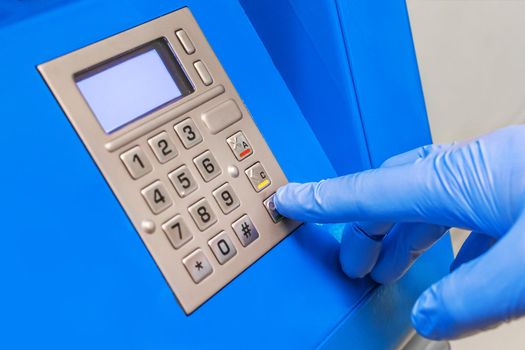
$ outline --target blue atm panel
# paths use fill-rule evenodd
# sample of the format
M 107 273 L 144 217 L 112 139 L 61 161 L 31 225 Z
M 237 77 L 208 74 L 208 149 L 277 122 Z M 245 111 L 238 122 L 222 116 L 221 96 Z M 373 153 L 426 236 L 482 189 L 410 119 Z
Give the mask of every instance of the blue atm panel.
M 394 1 L 379 5 L 373 2 L 347 0 L 325 1 L 278 0 L 272 1 L 240 0 L 245 10 L 323 148 L 336 172 L 341 175 L 378 166 L 389 157 L 431 142 L 430 134 L 405 1 Z M 428 261 L 443 267 L 443 273 L 452 257 L 448 235 L 415 266 L 408 276 L 393 288 L 402 288 L 403 293 L 395 292 L 389 287 L 382 287 L 383 299 L 369 303 L 372 308 L 363 307 L 348 319 L 363 317 L 368 322 L 377 309 L 395 310 L 390 327 L 375 323 L 375 329 L 384 337 L 366 338 L 354 321 L 344 322 L 324 344 L 328 348 L 389 348 L 393 339 L 399 340 L 410 329 L 408 316 L 413 302 L 425 284 L 424 279 L 415 272 Z
M 126 348 L 130 349 L 159 348 L 187 349 L 230 348 L 313 348 L 351 344 L 356 348 L 393 348 L 409 332 L 408 311 L 418 292 L 446 273 L 451 254 L 445 254 L 449 243 L 441 241 L 397 284 L 380 288 L 368 279 L 348 280 L 338 266 L 338 236 L 342 227 L 335 225 L 303 225 L 257 260 L 190 315 L 186 315 L 137 232 L 126 212 L 38 70 L 38 66 L 183 8 L 188 7 L 276 160 L 289 181 L 305 182 L 335 176 L 336 172 L 315 131 L 306 119 L 241 5 L 235 0 L 213 2 L 200 0 L 170 1 L 119 0 L 111 1 L 91 0 L 38 2 L 7 2 L 0 5 L 0 77 L 3 128 L 0 143 L 5 152 L 0 181 L 4 184 L 1 208 L 3 221 L 0 269 L 3 281 L 0 291 L 0 348 L 50 348 L 59 349 Z

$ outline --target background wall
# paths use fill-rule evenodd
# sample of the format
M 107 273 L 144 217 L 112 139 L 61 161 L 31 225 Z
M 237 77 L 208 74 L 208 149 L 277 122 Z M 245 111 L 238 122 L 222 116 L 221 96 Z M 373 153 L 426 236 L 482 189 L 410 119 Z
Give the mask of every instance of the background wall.
M 410 18 L 426 103 L 434 142 L 442 143 L 474 137 L 506 125 L 525 122 L 525 1 L 495 0 L 407 0 Z M 461 340 L 452 342 L 452 350 L 476 349 L 480 350 L 500 348 L 511 349 L 523 349 L 525 345 L 525 320 L 519 320 L 484 333 Z M 467 233 L 457 231 L 452 234 L 456 248 L 460 246 Z

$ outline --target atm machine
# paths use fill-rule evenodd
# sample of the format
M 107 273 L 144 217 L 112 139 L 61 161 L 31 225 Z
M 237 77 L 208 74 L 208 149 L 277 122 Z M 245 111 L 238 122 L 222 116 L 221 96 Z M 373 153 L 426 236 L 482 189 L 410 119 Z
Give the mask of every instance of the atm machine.
M 3 164 L 0 177 L 3 182 L 0 311 L 0 349 L 78 349 L 109 348 L 144 349 L 341 349 L 395 349 L 413 335 L 408 317 L 413 302 L 426 287 L 447 273 L 452 254 L 447 236 L 421 257 L 403 279 L 393 285 L 379 286 L 369 279 L 351 280 L 342 273 L 337 260 L 341 225 L 304 224 L 283 218 L 272 209 L 272 195 L 284 183 L 313 181 L 375 166 L 388 156 L 430 141 L 404 3 L 398 0 L 379 9 L 357 1 L 316 2 L 235 0 L 210 1 L 198 0 L 69 0 L 23 1 L 8 0 L 0 3 L 0 76 Z

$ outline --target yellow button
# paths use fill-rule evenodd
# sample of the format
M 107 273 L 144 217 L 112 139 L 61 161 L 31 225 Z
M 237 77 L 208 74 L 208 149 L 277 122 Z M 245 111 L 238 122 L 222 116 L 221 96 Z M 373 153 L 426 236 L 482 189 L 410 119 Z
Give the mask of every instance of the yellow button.
M 245 172 L 253 187 L 257 192 L 259 192 L 271 185 L 271 181 L 264 168 L 260 162 L 257 163 L 248 168 Z

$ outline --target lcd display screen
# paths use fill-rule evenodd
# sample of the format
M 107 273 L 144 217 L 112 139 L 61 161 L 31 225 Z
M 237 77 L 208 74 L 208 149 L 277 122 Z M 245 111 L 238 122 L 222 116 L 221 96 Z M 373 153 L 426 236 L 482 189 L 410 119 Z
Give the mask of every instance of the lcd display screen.
M 77 86 L 100 124 L 106 133 L 110 133 L 125 125 L 193 92 L 193 88 L 179 63 L 173 54 L 165 39 L 158 39 L 125 54 L 98 65 L 75 76 Z

